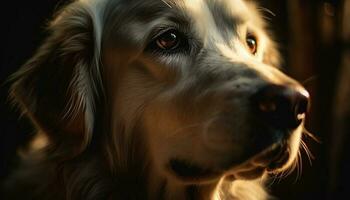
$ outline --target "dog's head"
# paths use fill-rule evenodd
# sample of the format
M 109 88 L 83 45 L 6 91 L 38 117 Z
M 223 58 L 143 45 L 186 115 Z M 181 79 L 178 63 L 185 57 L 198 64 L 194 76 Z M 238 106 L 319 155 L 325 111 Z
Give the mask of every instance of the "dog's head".
M 12 92 L 36 125 L 47 134 L 51 144 L 62 153 L 76 155 L 85 149 L 93 138 L 109 143 L 108 157 L 121 165 L 127 163 L 143 151 L 150 163 L 165 176 L 188 182 L 207 181 L 228 175 L 237 178 L 255 178 L 267 171 L 281 171 L 291 165 L 298 152 L 304 117 L 308 106 L 308 94 L 303 87 L 278 69 L 279 57 L 275 46 L 265 30 L 265 25 L 252 2 L 239 0 L 135 0 L 80 0 L 68 6 L 56 17 L 51 26 L 51 35 L 39 51 L 16 76 Z M 99 141 L 93 145 L 102 145 Z

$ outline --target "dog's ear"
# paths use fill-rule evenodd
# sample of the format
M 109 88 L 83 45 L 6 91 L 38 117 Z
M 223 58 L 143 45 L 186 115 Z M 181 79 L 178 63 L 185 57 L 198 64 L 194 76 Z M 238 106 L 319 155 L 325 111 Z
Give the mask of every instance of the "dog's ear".
M 98 30 L 96 26 L 98 18 L 88 6 L 79 2 L 75 2 L 65 8 L 60 12 L 51 23 L 48 30 L 49 36 L 37 52 L 12 78 L 13 84 L 11 88 L 11 95 L 16 103 L 20 106 L 23 111 L 31 120 L 37 129 L 47 134 L 50 143 L 57 151 L 64 151 L 65 154 L 74 155 L 84 150 L 91 138 L 94 126 L 95 107 L 100 95 L 98 91 L 102 91 L 101 75 L 99 69 L 100 38 Z M 59 153 L 63 156 L 63 152 Z

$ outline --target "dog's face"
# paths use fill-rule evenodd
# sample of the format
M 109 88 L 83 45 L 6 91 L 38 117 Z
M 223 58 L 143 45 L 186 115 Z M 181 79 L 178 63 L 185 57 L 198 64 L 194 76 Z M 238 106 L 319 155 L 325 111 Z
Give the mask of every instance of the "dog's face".
M 278 52 L 265 30 L 265 26 L 254 5 L 247 1 L 235 0 L 77 0 L 61 12 L 52 23 L 50 36 L 32 59 L 15 75 L 11 93 L 37 127 L 47 134 L 52 153 L 61 160 L 76 156 L 87 148 L 93 138 L 93 145 L 107 146 L 109 162 L 128 168 L 129 161 L 144 155 L 150 165 L 167 177 L 186 182 L 199 182 L 215 180 L 224 176 L 249 179 L 259 177 L 266 171 L 280 171 L 290 166 L 298 152 L 303 122 L 308 104 L 308 94 L 305 89 L 278 69 Z
M 150 0 L 128 2 L 128 6 L 121 5 L 121 12 L 110 15 L 112 23 L 107 33 L 104 58 L 105 74 L 112 106 L 113 119 L 122 119 L 125 123 L 140 123 L 142 136 L 146 141 L 150 156 L 156 167 L 167 176 L 175 177 L 183 181 L 207 181 L 228 175 L 238 178 L 255 178 L 262 175 L 266 169 L 270 171 L 282 170 L 291 164 L 297 153 L 302 130 L 302 121 L 306 111 L 308 94 L 299 84 L 278 70 L 278 56 L 274 45 L 264 29 L 264 25 L 254 6 L 241 0 L 195 0 L 173 1 Z

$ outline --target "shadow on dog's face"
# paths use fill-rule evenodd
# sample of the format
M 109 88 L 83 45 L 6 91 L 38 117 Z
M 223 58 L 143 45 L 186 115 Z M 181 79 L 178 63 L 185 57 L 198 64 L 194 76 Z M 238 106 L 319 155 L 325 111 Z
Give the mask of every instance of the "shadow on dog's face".
M 113 108 L 113 119 L 121 119 L 130 127 L 137 122 L 141 124 L 142 136 L 147 142 L 147 146 L 154 166 L 166 176 L 189 182 L 208 181 L 225 176 L 249 179 L 257 178 L 267 171 L 273 172 L 283 170 L 291 165 L 298 152 L 303 122 L 308 105 L 308 94 L 303 87 L 277 69 L 278 63 L 278 55 L 274 45 L 264 30 L 264 24 L 253 5 L 240 0 L 220 1 L 203 0 L 189 1 L 173 1 L 149 0 L 147 1 L 132 1 L 124 8 L 122 2 L 118 12 L 109 12 L 109 24 L 106 29 L 105 49 L 103 61 L 105 66 L 104 74 Z

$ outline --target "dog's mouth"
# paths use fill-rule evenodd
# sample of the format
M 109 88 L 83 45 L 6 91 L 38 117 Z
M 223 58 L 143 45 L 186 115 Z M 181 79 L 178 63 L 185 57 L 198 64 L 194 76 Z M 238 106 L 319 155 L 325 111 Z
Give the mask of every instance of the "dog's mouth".
M 287 164 L 290 158 L 290 150 L 286 144 L 275 144 L 255 156 L 247 161 L 247 162 L 236 168 L 233 171 L 229 178 L 240 179 L 254 179 L 262 176 L 265 172 L 269 173 L 273 173 L 277 171 Z
M 247 161 L 247 162 L 229 171 L 232 171 L 228 177 L 228 178 L 239 179 L 254 179 L 262 176 L 265 172 L 269 173 L 273 173 L 277 170 L 283 167 L 288 162 L 290 157 L 290 153 L 287 145 L 275 144 L 270 147 Z M 182 180 L 189 181 L 201 181 L 214 179 L 221 176 L 223 174 L 225 174 L 225 170 L 221 171 L 216 170 L 207 168 L 184 160 L 178 159 L 172 159 L 169 163 L 169 168 L 176 176 Z
M 267 167 L 265 168 L 269 171 L 273 171 L 282 167 L 288 162 L 290 156 L 289 149 L 287 145 L 279 144 L 275 144 L 270 147 L 264 151 L 253 158 L 252 161 L 255 165 Z
M 175 175 L 176 176 L 182 180 L 189 181 L 201 181 L 206 180 L 213 179 L 221 175 L 221 173 L 212 169 L 206 168 L 203 167 L 187 161 L 179 159 L 171 159 L 169 163 L 169 168 Z
M 283 167 L 289 161 L 290 157 L 290 155 L 289 148 L 284 147 L 280 147 L 273 151 L 274 156 L 272 156 L 272 158 L 269 163 L 267 169 L 268 172 L 273 172 L 277 169 L 279 169 Z

